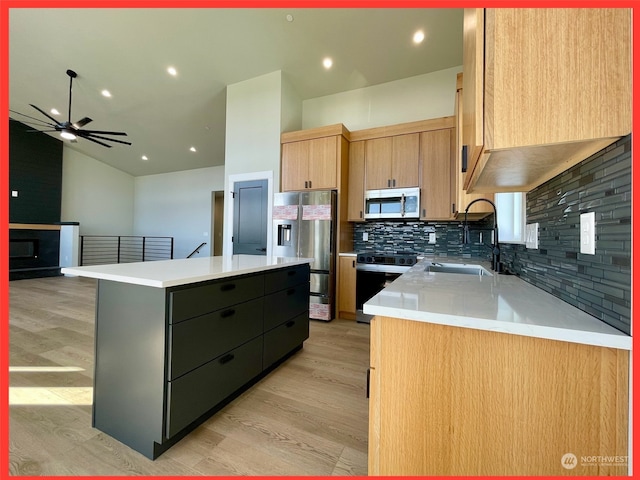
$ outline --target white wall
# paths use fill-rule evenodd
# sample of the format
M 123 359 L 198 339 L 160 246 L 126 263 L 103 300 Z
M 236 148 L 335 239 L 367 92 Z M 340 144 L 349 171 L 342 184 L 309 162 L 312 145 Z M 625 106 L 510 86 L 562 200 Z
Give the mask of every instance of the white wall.
M 195 256 L 209 256 L 211 244 L 210 234 L 211 230 L 211 192 L 223 190 L 225 178 L 225 167 L 219 166 L 163 174 L 135 177 L 135 227 L 134 231 L 135 235 L 158 236 L 174 236 L 174 258 L 185 258 L 202 242 L 208 242 Z
M 282 86 L 280 70 L 265 75 L 227 86 L 226 133 L 225 158 L 226 176 L 242 173 L 271 170 L 275 173 L 274 179 L 279 185 L 280 150 L 281 90 Z
M 231 237 L 233 226 L 233 199 L 230 193 L 233 189 L 235 182 L 264 178 L 268 179 L 269 200 L 267 216 L 271 219 L 272 203 L 272 193 L 280 188 L 280 138 L 282 120 L 295 122 L 300 120 L 300 106 L 296 106 L 298 113 L 284 114 L 282 109 L 292 103 L 293 94 L 285 81 L 286 98 L 283 100 L 283 87 L 282 72 L 277 71 L 231 85 L 227 86 L 225 165 L 225 202 L 223 255 L 230 255 L 232 251 Z M 268 222 L 267 241 L 267 255 L 271 250 L 271 222 Z
M 129 235 L 133 234 L 134 216 L 133 208 L 134 200 L 134 177 L 63 145 L 63 162 L 61 216 L 61 221 L 76 221 L 80 223 L 79 231 L 81 235 Z
M 351 131 L 453 115 L 456 90 L 456 74 L 462 71 L 462 66 L 459 66 L 431 73 L 373 86 L 307 100 L 303 101 L 303 129 L 342 123 Z

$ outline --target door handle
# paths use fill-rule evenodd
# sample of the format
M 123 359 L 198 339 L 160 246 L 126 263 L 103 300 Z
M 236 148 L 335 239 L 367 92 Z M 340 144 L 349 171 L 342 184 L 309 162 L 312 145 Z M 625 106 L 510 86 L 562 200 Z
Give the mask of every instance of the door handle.
M 233 354 L 228 354 L 219 359 L 220 364 L 224 364 L 223 365 L 231 361 L 235 358 Z
M 467 144 L 462 146 L 461 163 L 461 169 L 462 173 L 466 173 L 467 172 L 468 160 L 468 148 Z
M 290 328 L 294 326 L 295 325 L 295 321 L 291 320 L 292 321 L 289 321 L 285 324 L 286 328 Z
M 308 183 L 309 183 L 309 188 L 312 188 L 312 182 L 310 179 Z
M 227 310 L 221 313 L 221 318 L 227 318 L 234 315 L 235 314 L 235 310 L 233 309 L 229 309 L 231 310 Z
M 236 288 L 236 285 L 234 284 L 226 284 L 222 286 L 221 287 L 221 291 L 228 291 L 232 290 Z

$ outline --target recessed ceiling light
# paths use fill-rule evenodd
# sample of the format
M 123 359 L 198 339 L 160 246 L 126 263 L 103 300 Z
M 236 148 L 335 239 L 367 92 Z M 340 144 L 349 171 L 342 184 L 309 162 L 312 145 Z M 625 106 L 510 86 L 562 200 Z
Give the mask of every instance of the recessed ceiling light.
M 419 44 L 424 40 L 425 36 L 424 32 L 422 30 L 418 30 L 420 31 L 415 32 L 413 36 L 413 42 L 417 44 Z
M 53 108 L 49 111 L 54 115 L 60 115 L 60 113 L 57 109 Z
M 328 57 L 324 59 L 322 63 L 323 63 L 323 65 L 326 69 L 330 69 L 332 66 L 333 62 L 331 58 Z
M 293 15 L 289 14 L 286 15 L 286 19 L 288 22 L 292 22 L 294 19 Z
M 104 97 L 111 98 L 112 95 L 111 94 L 108 90 L 105 89 L 101 91 L 101 93 Z
M 192 146 L 191 148 L 190 146 L 190 151 L 192 152 L 196 152 L 196 148 Z
M 147 159 L 148 161 L 148 157 L 146 155 L 142 155 L 141 159 L 146 161 Z
M 173 67 L 168 67 L 167 70 L 168 73 L 173 76 L 177 76 L 177 70 Z

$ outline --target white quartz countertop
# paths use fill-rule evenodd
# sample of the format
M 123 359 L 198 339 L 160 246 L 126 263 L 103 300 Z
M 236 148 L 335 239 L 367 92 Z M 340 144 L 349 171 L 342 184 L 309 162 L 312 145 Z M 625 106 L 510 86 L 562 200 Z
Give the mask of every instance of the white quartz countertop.
M 234 255 L 232 256 L 200 257 L 195 258 L 101 265 L 76 267 L 66 267 L 61 269 L 61 273 L 105 280 L 162 288 L 188 284 L 203 281 L 259 272 L 274 269 L 308 263 L 313 260 L 309 258 L 266 256 L 258 255 Z
M 500 332 L 584 344 L 631 350 L 632 337 L 623 333 L 575 307 L 513 275 L 500 275 L 495 273 L 491 276 L 433 272 L 424 271 L 430 262 L 480 264 L 490 271 L 490 266 L 487 262 L 464 259 L 439 258 L 425 258 L 364 304 L 363 311 L 367 314 L 405 319 L 459 327 Z

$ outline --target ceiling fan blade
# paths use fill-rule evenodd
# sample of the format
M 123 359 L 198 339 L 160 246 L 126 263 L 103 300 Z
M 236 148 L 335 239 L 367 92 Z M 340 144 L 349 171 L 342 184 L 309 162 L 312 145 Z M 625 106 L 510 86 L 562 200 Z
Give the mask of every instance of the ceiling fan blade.
M 32 104 L 30 104 L 30 105 L 55 123 L 58 124 L 57 120 L 38 107 Z
M 25 117 L 42 123 L 48 126 L 50 126 L 55 127 L 56 125 L 46 122 L 44 120 L 33 117 L 16 111 L 10 110 L 9 111 L 11 112 Z M 28 122 L 21 122 L 24 123 L 30 123 Z
M 80 131 L 76 133 L 81 137 L 86 138 L 96 138 L 113 142 L 121 143 L 122 144 L 131 145 L 131 142 L 128 142 L 109 138 L 92 134 L 85 135 L 83 134 L 87 132 Z
M 88 117 L 85 117 L 80 120 L 76 122 L 73 123 L 74 126 L 78 128 L 80 128 L 92 121 L 92 119 Z
M 101 145 L 108 148 L 111 148 L 111 146 L 109 145 L 94 139 L 88 136 L 82 136 L 81 138 L 88 140 Z
M 124 132 L 103 131 L 95 130 L 82 130 L 83 133 L 94 134 L 118 135 L 122 136 L 126 136 L 128 135 Z
M 59 130 L 26 130 L 26 132 L 31 133 L 35 132 L 46 133 L 52 132 L 56 132 Z

